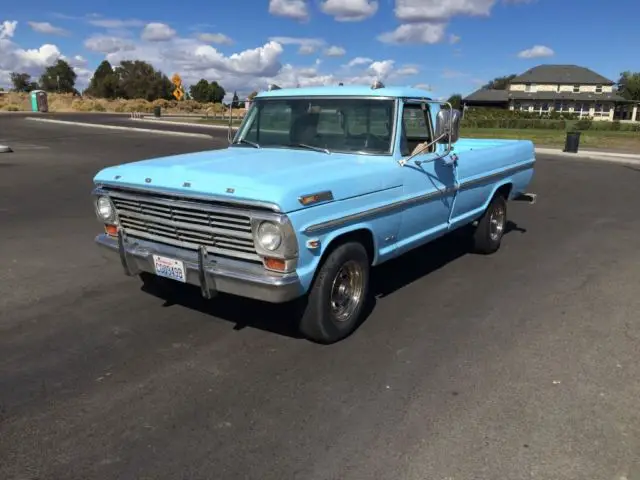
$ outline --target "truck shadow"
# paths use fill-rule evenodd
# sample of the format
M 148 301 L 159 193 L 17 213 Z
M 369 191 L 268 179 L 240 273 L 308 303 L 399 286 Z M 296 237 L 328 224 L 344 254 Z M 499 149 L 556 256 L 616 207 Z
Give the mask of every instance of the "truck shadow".
M 198 288 L 192 286 L 178 284 L 174 285 L 169 294 L 145 284 L 140 289 L 146 293 L 164 300 L 163 307 L 181 306 L 234 324 L 234 330 L 240 330 L 249 327 L 293 338 L 301 338 L 297 331 L 297 323 L 304 300 L 296 301 L 287 304 L 277 305 L 260 302 L 244 298 L 221 294 L 212 300 L 207 300 L 202 297 Z M 463 231 L 456 231 L 427 244 L 373 269 L 371 279 L 371 294 L 361 324 L 374 312 L 377 299 L 385 297 L 427 275 L 436 271 L 470 252 L 470 237 Z M 514 222 L 508 221 L 504 235 L 514 232 L 526 233 L 526 229 L 518 227 Z

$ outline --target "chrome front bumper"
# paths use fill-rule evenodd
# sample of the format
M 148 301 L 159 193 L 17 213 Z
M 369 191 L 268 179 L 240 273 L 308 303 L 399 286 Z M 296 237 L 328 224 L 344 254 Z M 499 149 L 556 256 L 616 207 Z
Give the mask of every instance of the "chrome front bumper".
M 119 258 L 126 274 L 132 276 L 145 272 L 155 274 L 153 255 L 160 255 L 183 261 L 186 273 L 186 283 L 200 287 L 204 297 L 211 298 L 218 292 L 222 292 L 272 303 L 283 303 L 301 296 L 303 292 L 297 273 L 281 274 L 267 271 L 260 265 L 215 257 L 206 254 L 203 250 L 196 252 L 136 239 L 127 239 L 122 233 L 117 238 L 104 234 L 98 235 L 95 240 L 108 253 L 110 258 Z

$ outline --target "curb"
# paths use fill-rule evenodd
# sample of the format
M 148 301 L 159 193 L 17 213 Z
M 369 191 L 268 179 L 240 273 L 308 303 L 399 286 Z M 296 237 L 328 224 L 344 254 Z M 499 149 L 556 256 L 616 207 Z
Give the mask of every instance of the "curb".
M 141 122 L 154 123 L 166 125 L 171 125 L 186 126 L 194 128 L 200 128 L 223 129 L 228 129 L 228 125 L 223 125 L 203 124 L 192 122 L 177 122 L 165 120 L 160 120 L 140 118 L 131 118 L 130 120 L 134 122 Z M 232 125 L 232 129 L 237 129 L 240 125 Z
M 640 164 L 640 155 L 619 153 L 610 153 L 590 151 L 586 151 L 575 153 L 570 153 L 547 148 L 536 148 L 535 150 L 536 154 L 548 155 L 568 160 L 585 161 L 595 161 L 612 163 L 637 165 Z
M 0 153 L 10 153 L 14 151 L 8 146 L 2 145 L 1 145 L 0 146 Z
M 210 135 L 202 133 L 183 132 L 163 130 L 138 128 L 123 126 L 98 124 L 81 122 L 69 121 L 31 117 L 27 117 L 25 120 L 48 123 L 76 126 L 107 129 L 113 130 L 128 131 L 134 133 L 152 133 L 157 134 L 190 137 L 212 139 Z

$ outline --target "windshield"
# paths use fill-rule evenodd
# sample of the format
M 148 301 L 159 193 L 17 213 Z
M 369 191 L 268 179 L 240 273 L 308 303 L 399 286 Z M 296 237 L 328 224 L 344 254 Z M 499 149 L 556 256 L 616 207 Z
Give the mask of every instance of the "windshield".
M 233 142 L 243 146 L 302 148 L 329 152 L 337 152 L 379 154 L 390 154 L 395 105 L 394 100 L 384 99 L 332 98 L 294 98 L 256 99 L 247 115 L 247 118 Z

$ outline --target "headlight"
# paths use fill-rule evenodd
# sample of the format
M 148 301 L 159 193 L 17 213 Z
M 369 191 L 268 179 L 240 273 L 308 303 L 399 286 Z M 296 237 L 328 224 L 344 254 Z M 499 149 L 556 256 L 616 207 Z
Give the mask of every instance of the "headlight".
M 271 251 L 276 251 L 282 242 L 282 233 L 280 227 L 274 223 L 265 221 L 260 224 L 257 231 L 257 240 L 260 246 L 266 250 Z
M 108 221 L 113 219 L 114 215 L 114 211 L 112 203 L 110 199 L 106 196 L 98 197 L 96 204 L 96 211 L 99 218 L 104 221 Z

